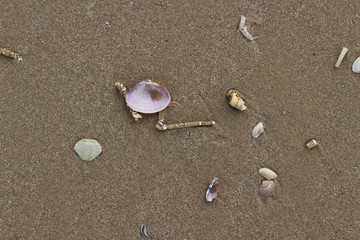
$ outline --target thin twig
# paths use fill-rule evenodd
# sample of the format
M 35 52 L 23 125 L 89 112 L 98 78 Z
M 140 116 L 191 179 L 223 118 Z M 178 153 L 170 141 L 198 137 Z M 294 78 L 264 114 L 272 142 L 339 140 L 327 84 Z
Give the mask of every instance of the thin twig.
M 211 126 L 215 124 L 215 121 L 199 121 L 189 122 L 170 124 L 165 124 L 165 113 L 164 111 L 160 111 L 158 114 L 158 121 L 156 125 L 156 128 L 161 131 L 177 129 L 194 127 L 209 126 Z

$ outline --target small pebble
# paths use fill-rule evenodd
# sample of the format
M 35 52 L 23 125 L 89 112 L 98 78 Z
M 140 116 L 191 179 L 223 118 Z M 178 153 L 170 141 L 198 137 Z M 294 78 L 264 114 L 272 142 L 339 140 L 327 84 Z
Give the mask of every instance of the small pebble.
M 97 157 L 102 151 L 102 148 L 100 144 L 95 140 L 91 139 L 82 139 L 76 143 L 74 147 L 74 149 L 80 157 L 83 160 L 87 161 L 91 161 Z
M 264 126 L 262 122 L 260 122 L 253 128 L 252 133 L 252 137 L 254 138 L 258 138 L 264 131 Z
M 313 139 L 311 140 L 306 143 L 306 147 L 309 149 L 311 149 L 318 146 L 319 145 L 317 141 Z
M 259 174 L 263 177 L 268 180 L 272 180 L 277 178 L 277 174 L 275 172 L 268 168 L 262 168 L 259 170 Z

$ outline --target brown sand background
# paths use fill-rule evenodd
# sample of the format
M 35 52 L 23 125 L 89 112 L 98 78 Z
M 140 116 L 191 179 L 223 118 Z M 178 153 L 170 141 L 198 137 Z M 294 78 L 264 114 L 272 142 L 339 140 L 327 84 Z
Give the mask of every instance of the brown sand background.
M 114 1 L 48 1 L 35 0 L 31 1 L 1 1 L 0 32 L 0 45 L 20 52 L 24 58 L 22 64 L 0 57 L 1 103 L 1 151 L 0 172 L 1 206 L 0 239 L 142 239 L 138 229 L 141 223 L 147 224 L 150 234 L 158 239 L 360 239 L 359 163 L 360 109 L 360 75 L 351 72 L 352 61 L 360 55 L 360 1 L 291 0 L 265 1 L 226 0 L 168 1 Z M 114 85 L 117 80 L 131 86 L 143 79 L 151 79 L 166 86 L 180 107 L 166 109 L 168 123 L 192 120 L 215 120 L 217 125 L 210 128 L 198 128 L 161 132 L 155 130 L 156 116 L 151 114 L 138 124 L 133 121 Z M 260 167 L 269 167 L 278 173 L 277 196 L 264 202 L 256 192 L 261 179 L 257 172 Z M 92 162 L 81 161 L 72 148 L 80 138 L 95 138 L 102 144 L 104 152 Z M 248 111 L 239 113 L 226 104 L 225 92 L 232 87 L 239 89 L 247 101 Z M 214 177 L 219 177 L 221 186 L 219 197 L 211 204 L 205 202 L 204 195 L 208 184 Z M 252 42 L 246 40 L 237 29 L 241 14 L 247 16 L 248 31 L 259 38 Z M 263 121 L 267 132 L 256 140 L 251 137 L 251 130 L 258 121 Z M 343 46 L 350 49 L 339 69 L 333 67 Z M 320 141 L 320 148 L 309 151 L 303 146 L 310 137 Z

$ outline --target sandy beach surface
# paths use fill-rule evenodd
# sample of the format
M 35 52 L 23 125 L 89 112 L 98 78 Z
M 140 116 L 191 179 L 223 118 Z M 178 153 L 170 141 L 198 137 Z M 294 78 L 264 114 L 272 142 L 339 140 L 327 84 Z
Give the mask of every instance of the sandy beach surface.
M 177 1 L 173 0 L 85 1 L 55 0 L 9 1 L 1 0 L 0 45 L 18 52 L 24 57 L 21 63 L 0 55 L 1 111 L 0 210 L 0 239 L 141 239 L 140 224 L 146 224 L 150 237 L 164 239 L 360 239 L 360 93 L 360 75 L 351 71 L 352 62 L 360 55 L 360 1 L 288 0 L 267 1 L 263 0 L 215 0 Z M 147 115 L 139 122 L 134 122 L 114 84 L 119 81 L 131 87 L 143 79 L 150 79 L 165 86 L 179 105 L 165 109 L 167 123 L 200 120 L 215 120 L 216 126 L 163 131 L 156 130 L 157 115 Z M 75 143 L 83 138 L 97 139 L 103 147 L 103 153 L 91 162 L 82 161 L 74 150 Z M 258 170 L 264 166 L 278 173 L 276 195 L 263 200 L 257 192 L 261 181 Z M 244 97 L 248 110 L 240 112 L 230 107 L 225 96 L 230 87 L 238 89 Z M 214 177 L 219 177 L 220 187 L 218 196 L 213 203 L 206 203 L 205 196 L 206 187 Z M 247 29 L 256 39 L 250 42 L 238 30 L 240 15 L 245 15 Z M 252 139 L 251 130 L 261 120 L 267 130 L 257 139 Z M 333 67 L 343 47 L 350 49 L 338 69 Z M 306 141 L 313 138 L 320 142 L 319 147 L 309 150 L 305 146 Z

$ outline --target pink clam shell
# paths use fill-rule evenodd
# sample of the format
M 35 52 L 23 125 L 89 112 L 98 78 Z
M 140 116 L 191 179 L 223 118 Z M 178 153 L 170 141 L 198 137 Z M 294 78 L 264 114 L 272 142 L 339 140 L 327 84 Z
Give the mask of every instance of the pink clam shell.
M 275 187 L 275 182 L 271 180 L 263 180 L 260 185 L 259 190 L 259 192 L 262 197 L 267 197 L 273 194 Z
M 133 110 L 142 113 L 148 114 L 160 112 L 168 106 L 171 100 L 169 92 L 162 86 L 150 80 L 146 80 L 139 83 L 130 89 L 127 94 L 125 99 L 128 106 Z
M 217 196 L 218 188 L 219 190 L 219 185 L 218 178 L 214 178 L 213 180 L 208 187 L 208 189 L 207 189 L 205 197 L 208 202 L 212 202 Z

